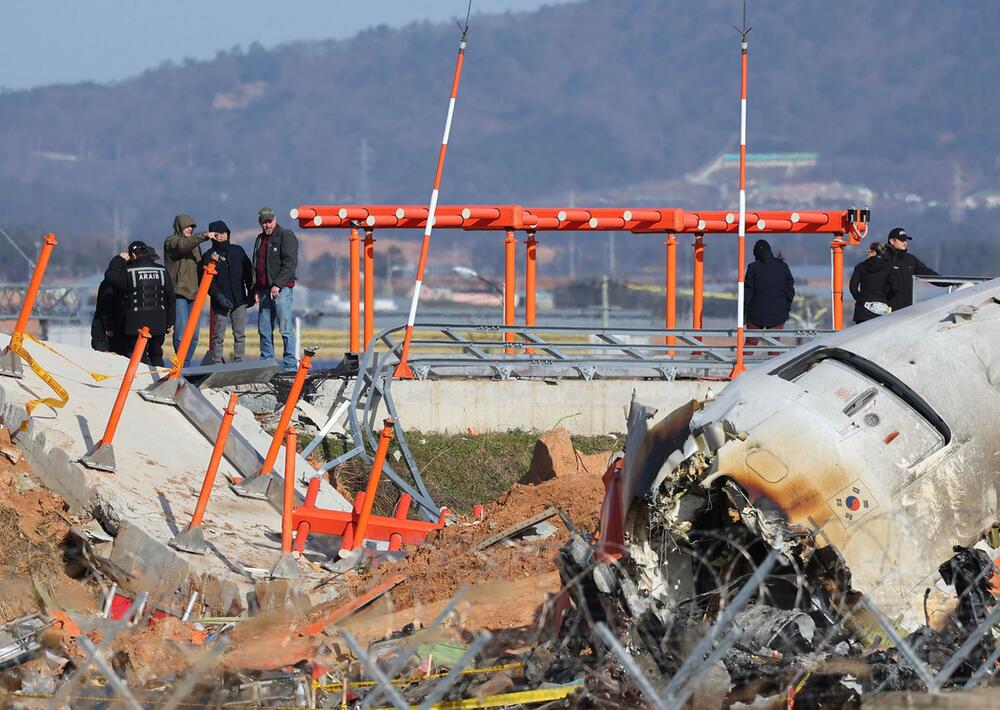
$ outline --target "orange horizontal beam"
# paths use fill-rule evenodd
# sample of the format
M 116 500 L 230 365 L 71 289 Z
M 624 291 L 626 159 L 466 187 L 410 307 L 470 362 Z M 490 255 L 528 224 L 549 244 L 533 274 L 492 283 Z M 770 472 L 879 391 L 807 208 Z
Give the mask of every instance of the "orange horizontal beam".
M 734 210 L 687 211 L 679 208 L 641 208 L 523 207 L 519 205 L 439 205 L 436 210 L 434 227 L 492 231 L 520 230 L 543 231 L 630 231 L 637 234 L 664 233 L 721 234 L 738 232 L 738 213 Z M 426 227 L 428 207 L 413 205 L 303 205 L 290 211 L 290 215 L 303 229 L 364 227 L 375 228 L 417 229 Z M 847 235 L 854 244 L 863 237 L 867 225 L 858 221 L 860 213 L 847 210 L 760 210 L 747 213 L 747 233 L 813 233 Z

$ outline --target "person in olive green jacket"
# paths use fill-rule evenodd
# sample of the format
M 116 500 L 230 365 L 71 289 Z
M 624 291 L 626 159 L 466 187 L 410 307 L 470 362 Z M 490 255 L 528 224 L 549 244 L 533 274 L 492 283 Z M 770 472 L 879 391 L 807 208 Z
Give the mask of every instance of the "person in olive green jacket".
M 173 225 L 173 234 L 167 237 L 164 244 L 164 264 L 173 284 L 176 297 L 176 320 L 172 338 L 175 352 L 179 348 L 181 337 L 185 329 L 199 285 L 199 266 L 202 256 L 199 244 L 209 239 L 206 232 L 194 233 L 196 224 L 192 217 L 186 214 L 180 214 L 175 217 Z M 183 365 L 188 367 L 196 350 L 198 342 L 198 331 L 196 330 Z

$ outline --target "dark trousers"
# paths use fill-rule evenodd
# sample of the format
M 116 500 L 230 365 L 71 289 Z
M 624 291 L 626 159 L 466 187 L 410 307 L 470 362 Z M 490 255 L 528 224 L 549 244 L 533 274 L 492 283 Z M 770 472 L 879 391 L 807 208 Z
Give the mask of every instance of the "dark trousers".
M 151 365 L 154 367 L 165 367 L 163 355 L 163 346 L 165 338 L 164 334 L 150 336 L 142 360 L 143 363 Z M 131 356 L 139 336 L 135 335 L 126 337 L 127 349 L 127 356 Z

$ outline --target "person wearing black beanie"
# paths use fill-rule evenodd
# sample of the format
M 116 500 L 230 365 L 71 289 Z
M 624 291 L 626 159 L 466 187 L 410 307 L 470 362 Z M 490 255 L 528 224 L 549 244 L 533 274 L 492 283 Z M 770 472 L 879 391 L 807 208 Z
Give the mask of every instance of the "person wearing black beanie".
M 204 254 L 201 263 L 203 269 L 215 255 L 219 256 L 216 265 L 217 273 L 210 288 L 212 326 L 210 347 L 203 360 L 203 364 L 216 364 L 225 362 L 224 351 L 226 330 L 231 326 L 234 340 L 233 361 L 243 361 L 245 354 L 245 334 L 247 318 L 247 308 L 254 302 L 250 296 L 253 280 L 252 263 L 243 248 L 230 242 L 230 229 L 223 220 L 210 222 L 207 233 L 213 245 Z

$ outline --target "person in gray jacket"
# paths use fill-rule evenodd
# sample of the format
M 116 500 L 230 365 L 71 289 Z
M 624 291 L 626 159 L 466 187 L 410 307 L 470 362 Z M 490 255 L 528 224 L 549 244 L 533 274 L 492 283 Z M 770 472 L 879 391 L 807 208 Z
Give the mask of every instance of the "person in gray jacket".
M 180 214 L 175 217 L 173 225 L 174 233 L 166 238 L 164 244 L 164 265 L 173 284 L 176 297 L 176 322 L 172 337 L 174 352 L 178 350 L 181 338 L 190 315 L 193 302 L 199 287 L 199 267 L 202 257 L 200 244 L 209 240 L 206 232 L 194 233 L 196 224 L 192 217 L 186 214 Z M 196 329 L 187 353 L 183 367 L 189 366 L 198 344 L 198 330 Z
M 293 338 L 293 290 L 295 285 L 298 254 L 298 241 L 293 232 L 278 225 L 273 208 L 261 208 L 257 216 L 262 230 L 257 237 L 253 250 L 254 298 L 259 305 L 258 328 L 262 360 L 275 357 L 273 333 L 276 324 L 280 332 L 283 342 L 282 368 L 286 370 L 296 369 L 298 365 Z

